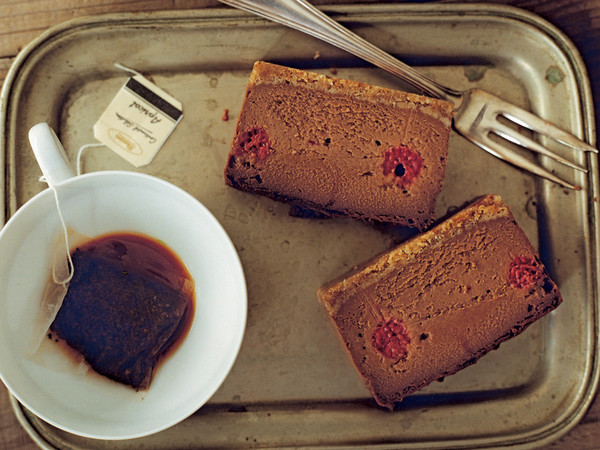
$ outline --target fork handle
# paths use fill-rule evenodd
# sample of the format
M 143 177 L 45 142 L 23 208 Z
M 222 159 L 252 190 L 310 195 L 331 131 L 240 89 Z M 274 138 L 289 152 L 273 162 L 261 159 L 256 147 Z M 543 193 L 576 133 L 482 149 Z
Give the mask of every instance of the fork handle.
M 350 31 L 304 0 L 219 0 L 223 3 L 253 13 L 320 39 L 363 59 L 393 74 L 427 95 L 449 101 L 456 107 L 460 104 L 461 93 L 445 86 L 441 85 L 425 76 L 416 70 Z

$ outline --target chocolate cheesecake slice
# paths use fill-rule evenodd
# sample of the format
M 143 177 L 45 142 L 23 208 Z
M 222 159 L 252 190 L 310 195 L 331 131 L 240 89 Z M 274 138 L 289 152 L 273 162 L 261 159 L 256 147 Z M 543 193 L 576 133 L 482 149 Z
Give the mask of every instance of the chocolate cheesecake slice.
M 250 77 L 225 170 L 226 183 L 233 187 L 312 210 L 326 216 L 344 216 L 367 221 L 388 222 L 423 229 L 432 223 L 436 200 L 444 181 L 452 112 L 451 103 L 418 95 L 370 85 L 358 81 L 342 80 L 259 61 L 255 64 Z
M 473 363 L 508 339 L 521 333 L 531 324 L 557 307 L 562 300 L 558 287 L 551 279 L 533 246 L 515 220 L 508 206 L 497 196 L 487 196 L 477 200 L 434 228 L 371 260 L 321 287 L 317 294 L 328 312 L 354 364 L 379 405 L 392 409 L 397 402 L 434 381 L 452 374 Z

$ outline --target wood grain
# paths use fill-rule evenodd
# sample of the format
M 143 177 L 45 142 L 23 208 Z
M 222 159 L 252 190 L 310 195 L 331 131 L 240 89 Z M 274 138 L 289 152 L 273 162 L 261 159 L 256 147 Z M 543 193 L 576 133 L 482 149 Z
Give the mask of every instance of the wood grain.
M 76 17 L 113 12 L 131 12 L 170 9 L 188 9 L 220 6 L 218 0 L 38 0 L 34 1 L 20 0 L 0 0 L 0 85 L 5 77 L 14 58 L 25 45 L 51 26 Z M 536 13 L 561 29 L 574 43 L 580 50 L 591 80 L 593 94 L 597 105 L 600 98 L 600 0 L 488 0 L 488 2 L 515 6 Z M 563 438 L 547 447 L 553 449 L 600 449 L 600 402 L 596 399 L 590 409 L 579 424 Z M 37 447 L 21 427 L 13 413 L 6 388 L 0 384 L 0 449 L 13 450 L 31 450 Z M 352 0 L 331 0 L 327 1 L 313 0 L 314 4 L 352 3 Z M 467 3 L 480 3 L 480 0 L 462 0 Z M 453 3 L 453 0 L 439 0 L 444 3 Z M 373 0 L 363 1 L 372 4 Z

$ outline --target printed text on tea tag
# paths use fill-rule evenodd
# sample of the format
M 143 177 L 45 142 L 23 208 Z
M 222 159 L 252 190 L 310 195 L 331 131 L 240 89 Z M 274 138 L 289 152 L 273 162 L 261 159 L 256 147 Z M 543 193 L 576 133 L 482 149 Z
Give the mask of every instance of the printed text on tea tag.
M 136 167 L 141 167 L 150 163 L 183 116 L 182 104 L 142 76 L 138 74 L 130 78 L 117 94 L 94 126 L 94 137 L 99 140 Z

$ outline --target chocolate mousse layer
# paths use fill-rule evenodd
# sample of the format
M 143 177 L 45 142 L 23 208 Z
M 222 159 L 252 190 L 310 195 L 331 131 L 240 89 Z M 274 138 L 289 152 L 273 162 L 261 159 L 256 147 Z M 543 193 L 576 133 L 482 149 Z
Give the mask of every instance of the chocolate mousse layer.
M 231 186 L 316 211 L 327 216 L 343 215 L 359 220 L 389 222 L 423 229 L 433 222 L 436 198 L 442 187 L 445 174 L 452 110 L 450 103 L 417 95 L 369 85 L 361 82 L 335 79 L 322 75 L 258 61 L 255 65 L 250 78 L 225 171 L 226 182 Z
M 328 311 L 354 364 L 379 404 L 390 409 L 405 397 L 432 382 L 474 363 L 482 356 L 508 339 L 521 333 L 526 327 L 558 306 L 562 300 L 559 290 L 548 274 L 537 253 L 505 204 L 498 196 L 486 196 L 476 201 L 437 226 L 390 251 L 380 255 L 321 287 L 317 295 Z

